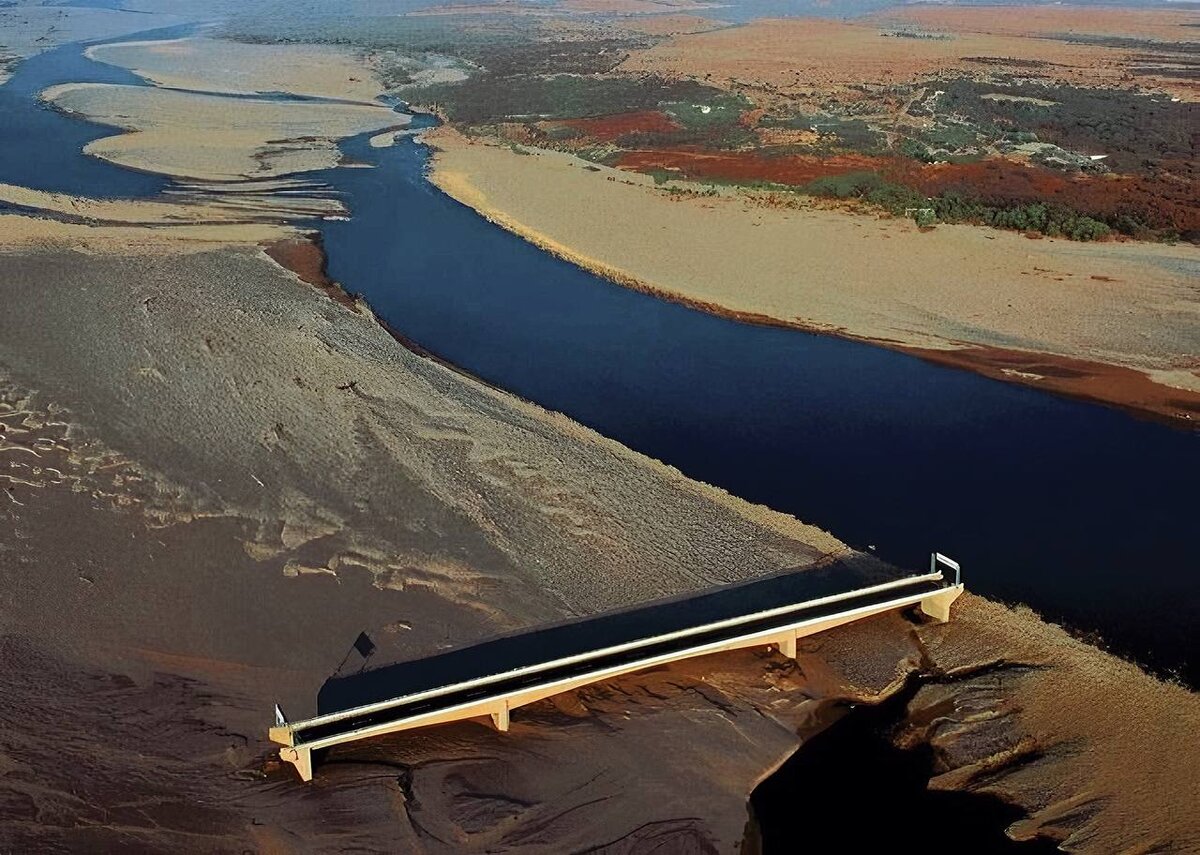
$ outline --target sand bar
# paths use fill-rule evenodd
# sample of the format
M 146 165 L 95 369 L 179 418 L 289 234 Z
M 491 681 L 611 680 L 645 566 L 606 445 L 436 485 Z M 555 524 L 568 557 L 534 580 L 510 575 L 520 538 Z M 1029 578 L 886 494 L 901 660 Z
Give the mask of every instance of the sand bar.
M 1200 412 L 1200 253 L 1194 247 L 1128 242 L 1087 244 L 1063 240 L 1030 240 L 1019 234 L 969 226 L 942 226 L 923 234 L 908 220 L 871 218 L 836 210 L 770 207 L 740 195 L 688 196 L 655 187 L 650 178 L 592 165 L 561 153 L 525 148 L 534 156 L 467 140 L 452 130 L 440 129 L 428 136 L 438 149 L 431 179 L 447 193 L 535 243 L 625 284 L 743 319 L 790 325 L 924 351 L 943 351 L 947 361 L 965 347 L 1036 356 L 1043 370 L 1004 363 L 994 368 L 995 377 L 1067 391 L 1050 376 L 1080 372 L 1080 365 L 1054 367 L 1047 356 L 1107 366 L 1154 377 L 1157 390 L 1141 388 L 1134 397 L 1099 382 L 1077 393 L 1165 414 Z
M 86 146 L 87 153 L 126 167 L 177 177 L 207 181 L 231 181 L 278 176 L 333 167 L 338 161 L 337 138 L 406 124 L 408 118 L 382 106 L 313 102 L 244 99 L 148 87 L 95 84 L 67 84 L 46 90 L 42 97 L 59 108 L 129 132 L 98 140 Z
M 132 42 L 95 46 L 85 51 L 90 58 L 130 69 L 163 87 L 241 94 L 284 92 L 301 95 L 350 100 L 371 103 L 384 92 L 381 84 L 356 51 L 334 46 L 247 44 L 212 38 L 188 38 L 168 41 Z

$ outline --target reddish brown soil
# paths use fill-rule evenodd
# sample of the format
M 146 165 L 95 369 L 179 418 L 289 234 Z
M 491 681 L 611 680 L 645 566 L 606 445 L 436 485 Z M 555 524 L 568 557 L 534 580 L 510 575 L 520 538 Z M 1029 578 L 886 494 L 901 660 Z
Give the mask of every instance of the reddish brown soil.
M 916 347 L 901 347 L 903 351 L 939 364 L 969 369 L 985 376 L 1051 390 L 1063 395 L 1113 405 L 1134 413 L 1145 414 L 1178 426 L 1200 420 L 1200 394 L 1184 389 L 1176 389 L 1157 383 L 1139 371 L 1118 366 L 1042 353 L 1015 351 L 1000 347 L 970 347 L 953 351 L 938 351 Z M 1038 375 L 1040 379 L 1015 375 L 1009 371 L 1018 371 Z
M 823 157 L 808 155 L 769 156 L 759 152 L 720 152 L 685 149 L 626 151 L 616 165 L 629 170 L 644 172 L 662 169 L 678 171 L 684 177 L 747 182 L 760 181 L 797 186 L 824 177 L 862 171 L 879 172 L 891 181 L 909 186 L 931 197 L 951 190 L 997 205 L 1057 202 L 1084 213 L 1105 218 L 1128 213 L 1155 229 L 1174 229 L 1183 234 L 1200 232 L 1200 206 L 1196 205 L 1193 185 L 1167 177 L 1104 176 L 1075 178 L 1043 168 L 998 158 L 971 164 L 925 165 L 905 158 L 850 155 Z
M 318 235 L 281 240 L 263 246 L 264 252 L 279 265 L 293 272 L 303 281 L 314 286 L 328 295 L 333 300 L 357 312 L 359 308 L 355 299 L 344 291 L 338 283 L 328 277 L 326 270 L 326 258 Z
M 896 348 L 933 362 L 970 370 L 997 379 L 1024 384 L 1076 398 L 1108 404 L 1178 426 L 1200 421 L 1200 393 L 1160 385 L 1146 375 L 1133 369 L 1062 356 L 993 347 L 976 346 L 957 350 L 944 350 L 903 347 Z M 1036 378 L 1008 372 L 1021 372 Z
M 617 163 L 618 167 L 634 171 L 647 172 L 661 169 L 678 171 L 685 177 L 751 182 L 764 181 L 789 185 L 802 185 L 822 177 L 861 171 L 876 171 L 880 169 L 881 159 L 863 155 L 841 155 L 833 157 L 821 157 L 809 155 L 770 156 L 755 152 L 725 152 L 673 149 L 624 152 Z
M 977 163 L 927 166 L 893 159 L 880 170 L 892 178 L 931 196 L 948 191 L 959 191 L 996 204 L 1013 203 L 1056 202 L 1095 216 L 1112 216 L 1126 213 L 1137 217 L 1153 228 L 1162 229 L 1172 228 L 1182 233 L 1200 231 L 1200 207 L 1195 204 L 1195 186 L 1187 182 L 1164 177 L 1121 176 L 1071 177 L 1043 168 L 995 158 Z
M 631 133 L 666 133 L 679 130 L 680 126 L 664 113 L 657 111 L 647 110 L 601 117 L 567 120 L 559 123 L 583 133 L 592 138 L 602 142 L 609 142 Z

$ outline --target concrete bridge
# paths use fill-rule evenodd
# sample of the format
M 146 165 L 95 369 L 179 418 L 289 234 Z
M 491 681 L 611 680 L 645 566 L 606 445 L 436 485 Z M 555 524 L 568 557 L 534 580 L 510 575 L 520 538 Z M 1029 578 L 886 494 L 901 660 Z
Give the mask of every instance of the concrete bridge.
M 536 629 L 328 681 L 319 693 L 317 717 L 289 723 L 278 708 L 269 739 L 281 745 L 280 758 L 294 765 L 303 781 L 313 779 L 313 751 L 405 730 L 466 719 L 489 717 L 497 730 L 507 731 L 513 709 L 596 682 L 683 659 L 742 648 L 776 646 L 783 655 L 795 658 L 799 638 L 887 611 L 916 607 L 939 622 L 949 620 L 951 604 L 963 591 L 957 564 L 935 552 L 928 574 L 879 580 L 883 563 L 858 555 L 821 568 L 800 570 L 686 597 Z

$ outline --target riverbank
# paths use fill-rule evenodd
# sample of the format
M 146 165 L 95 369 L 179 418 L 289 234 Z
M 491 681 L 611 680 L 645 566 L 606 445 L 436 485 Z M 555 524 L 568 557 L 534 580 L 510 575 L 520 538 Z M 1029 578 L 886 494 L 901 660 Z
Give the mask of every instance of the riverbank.
M 797 803 L 835 816 L 847 804 L 855 804 L 864 827 L 854 838 L 865 848 L 887 848 L 898 826 L 924 813 L 951 811 L 927 845 L 930 852 L 1105 852 L 1150 849 L 1167 852 L 1191 851 L 1200 841 L 1200 821 L 1124 824 L 1128 818 L 1158 813 L 1157 798 L 1168 792 L 1193 801 L 1200 793 L 1191 767 L 1197 759 L 1189 745 L 1183 758 L 1173 755 L 1200 714 L 1200 698 L 1176 686 L 1166 686 L 1047 625 L 1027 609 L 1010 609 L 969 594 L 956 606 L 953 625 L 916 627 L 913 632 L 923 663 L 902 686 L 871 705 L 837 706 L 845 717 L 809 741 L 755 792 L 756 815 L 783 828 L 766 838 L 767 852 L 786 852 Z M 805 825 L 805 840 L 817 848 L 844 846 L 846 828 Z M 815 667 L 800 666 L 814 674 L 827 667 L 829 647 L 814 649 Z M 1100 805 L 1118 790 L 1121 804 Z M 862 780 L 861 769 L 872 768 L 871 780 Z M 1154 721 L 1135 725 L 1146 714 Z M 989 797 L 973 803 L 969 795 Z
M 618 283 L 739 320 L 779 325 L 863 340 L 1004 380 L 1131 409 L 1183 426 L 1200 416 L 1200 305 L 1196 284 L 1200 260 L 1194 248 L 1122 243 L 1087 245 L 1058 240 L 1032 241 L 1019 235 L 961 226 L 942 226 L 927 235 L 906 220 L 874 219 L 821 208 L 770 207 L 757 195 L 697 193 L 702 187 L 679 182 L 658 188 L 650 178 L 590 164 L 562 153 L 472 141 L 444 126 L 424 136 L 436 148 L 430 179 L 452 197 L 539 246 Z
M 56 844 L 165 847 L 241 838 L 334 850 L 346 839 L 310 809 L 312 798 L 355 819 L 357 840 L 372 849 L 394 848 L 397 840 L 440 851 L 421 827 L 460 826 L 445 851 L 482 850 L 509 833 L 595 843 L 601 835 L 635 834 L 642 823 L 697 824 L 668 806 L 631 782 L 643 763 L 682 777 L 690 764 L 683 743 L 696 738 L 728 761 L 694 777 L 709 783 L 702 810 L 726 840 L 741 834 L 745 795 L 760 766 L 746 739 L 775 755 L 793 742 L 791 732 L 746 710 L 735 722 L 717 714 L 700 682 L 679 677 L 674 701 L 658 709 L 637 682 L 626 689 L 643 698 L 646 713 L 627 725 L 620 710 L 567 718 L 517 726 L 527 739 L 496 744 L 490 731 L 470 724 L 398 742 L 378 742 L 328 765 L 316 789 L 298 784 L 264 739 L 272 702 L 302 716 L 359 631 L 368 630 L 384 655 L 416 655 L 504 630 L 808 564 L 843 546 L 822 532 L 699 484 L 564 419 L 463 378 L 402 348 L 371 318 L 333 302 L 277 267 L 253 247 L 116 254 L 47 240 L 34 250 L 8 248 L 0 369 L 4 378 L 0 527 L 19 533 L 0 569 L 7 595 L 0 609 L 20 679 L 5 689 L 6 733 L 30 772 L 4 779 L 5 804 L 27 805 L 0 836 L 20 849 Z M 540 780 L 537 796 L 503 787 L 482 803 L 438 784 L 502 770 L 526 770 L 509 781 Z M 82 769 L 99 817 L 82 830 L 55 826 L 46 815 L 77 816 L 70 797 Z M 71 698 L 75 682 L 113 686 L 102 695 L 115 726 L 97 722 Z M 591 757 L 632 764 L 620 798 L 606 799 L 611 782 L 577 757 L 584 742 Z M 171 803 L 184 797 L 198 813 L 124 810 L 127 800 Z M 56 738 L 48 739 L 31 726 L 31 709 L 54 709 Z M 380 763 L 411 767 L 415 782 L 379 774 Z M 525 804 L 515 828 L 503 806 Z M 562 814 L 556 831 L 534 831 Z

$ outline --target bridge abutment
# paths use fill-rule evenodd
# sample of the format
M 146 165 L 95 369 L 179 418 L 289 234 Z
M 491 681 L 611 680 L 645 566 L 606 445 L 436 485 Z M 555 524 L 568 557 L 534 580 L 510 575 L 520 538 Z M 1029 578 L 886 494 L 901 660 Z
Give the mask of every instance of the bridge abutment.
M 798 640 L 795 632 L 791 634 L 781 637 L 778 643 L 778 648 L 781 654 L 786 657 L 794 660 L 797 658 L 798 646 Z

